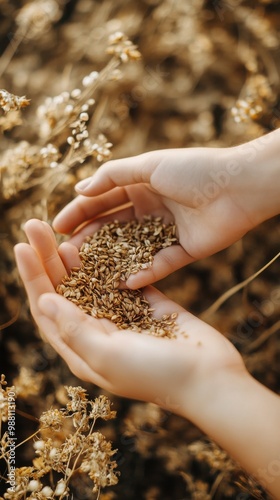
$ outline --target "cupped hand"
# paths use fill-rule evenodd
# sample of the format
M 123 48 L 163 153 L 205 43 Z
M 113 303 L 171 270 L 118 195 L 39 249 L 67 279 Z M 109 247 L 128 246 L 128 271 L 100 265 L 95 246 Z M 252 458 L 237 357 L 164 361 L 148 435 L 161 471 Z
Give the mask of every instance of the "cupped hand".
M 152 287 L 145 288 L 144 293 L 152 306 L 156 317 L 175 312 L 179 315 L 177 321 L 178 327 L 177 338 L 173 340 L 151 336 L 149 332 L 137 333 L 130 330 L 118 330 L 113 323 L 105 319 L 97 319 L 87 315 L 65 298 L 55 293 L 55 287 L 67 273 L 67 269 L 59 254 L 53 233 L 48 225 L 37 220 L 31 220 L 26 225 L 26 231 L 30 244 L 22 243 L 16 245 L 15 252 L 18 268 L 27 292 L 33 317 L 44 336 L 79 378 L 89 381 L 117 395 L 154 402 L 165 408 L 193 419 L 204 405 L 209 393 L 212 397 L 214 386 L 219 387 L 226 374 L 245 370 L 240 356 L 230 342 L 214 329 L 189 313 Z
M 155 151 L 127 159 L 111 161 L 99 168 L 92 178 L 86 179 L 76 186 L 79 196 L 63 209 L 54 220 L 53 226 L 56 231 L 64 233 L 76 232 L 69 242 L 79 247 L 85 236 L 97 230 L 104 221 L 115 219 L 140 219 L 145 215 L 162 216 L 166 222 L 175 221 L 177 228 L 177 234 L 180 244 L 162 250 L 156 256 L 152 267 L 129 277 L 127 284 L 130 288 L 138 288 L 154 282 L 189 263 L 214 253 L 228 246 L 244 235 L 253 225 L 238 196 L 234 197 L 234 187 L 237 181 L 235 159 L 236 153 L 235 148 L 218 149 L 214 148 L 190 148 L 183 149 Z M 114 211 L 113 215 L 103 215 L 109 211 Z

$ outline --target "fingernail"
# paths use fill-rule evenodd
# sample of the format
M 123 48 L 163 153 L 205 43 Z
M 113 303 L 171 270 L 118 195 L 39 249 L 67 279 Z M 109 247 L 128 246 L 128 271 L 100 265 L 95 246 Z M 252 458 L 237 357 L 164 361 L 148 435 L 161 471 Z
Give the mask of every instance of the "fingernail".
M 75 185 L 75 188 L 81 191 L 85 190 L 90 184 L 92 179 L 90 178 L 86 178 L 79 182 Z
M 52 297 L 48 294 L 44 294 L 39 298 L 38 305 L 40 310 L 43 314 L 51 319 L 55 319 L 57 312 L 57 306 L 55 302 Z

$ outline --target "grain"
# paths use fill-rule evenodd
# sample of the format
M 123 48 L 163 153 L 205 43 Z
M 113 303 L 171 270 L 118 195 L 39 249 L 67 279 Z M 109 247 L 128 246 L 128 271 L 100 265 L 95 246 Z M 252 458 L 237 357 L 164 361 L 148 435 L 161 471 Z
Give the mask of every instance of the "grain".
M 115 221 L 104 225 L 96 233 L 86 238 L 80 249 L 81 268 L 73 268 L 70 274 L 64 278 L 57 288 L 57 292 L 76 304 L 85 312 L 97 318 L 105 318 L 114 322 L 119 329 L 129 329 L 140 332 L 144 330 L 156 336 L 171 338 L 175 336 L 177 313 L 165 314 L 159 320 L 152 315 L 153 311 L 142 290 L 119 289 L 120 281 L 125 282 L 129 276 L 151 266 L 156 253 L 162 249 L 178 243 L 176 236 L 176 228 L 173 223 L 165 224 L 161 217 L 144 216 L 143 221 L 132 220 L 127 222 Z

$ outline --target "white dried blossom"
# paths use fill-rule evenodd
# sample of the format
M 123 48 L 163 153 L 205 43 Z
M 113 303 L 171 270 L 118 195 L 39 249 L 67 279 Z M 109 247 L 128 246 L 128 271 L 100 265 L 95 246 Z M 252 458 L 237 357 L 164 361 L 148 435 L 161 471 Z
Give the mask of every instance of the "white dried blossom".
M 99 77 L 99 73 L 97 71 L 93 71 L 88 75 L 83 78 L 82 83 L 84 87 L 87 87 L 93 84 L 98 78 Z
M 58 453 L 58 449 L 56 448 L 52 448 L 49 453 L 49 457 L 52 461 L 53 460 L 57 457 Z
M 89 119 L 89 117 L 88 113 L 84 112 L 83 111 L 80 115 L 81 122 L 82 121 L 88 121 Z
M 108 141 L 106 137 L 102 134 L 99 134 L 96 141 L 94 142 L 90 139 L 86 138 L 83 142 L 83 148 L 85 156 L 92 156 L 96 157 L 97 161 L 101 162 L 105 160 L 108 160 L 111 156 L 111 152 L 110 150 L 113 145 L 112 143 Z
M 68 138 L 67 136 L 67 142 L 70 146 L 74 145 L 75 141 L 74 137 L 73 136 L 69 136 Z
M 60 496 L 66 493 L 67 491 L 67 486 L 65 480 L 61 479 L 62 480 L 59 480 L 57 484 L 54 492 L 54 496 Z
M 4 89 L 0 89 L 0 107 L 6 112 L 8 112 L 12 110 L 19 110 L 19 109 L 27 106 L 30 104 L 30 100 L 23 96 L 20 97 L 8 92 L 8 91 Z
M 45 486 L 41 491 L 42 496 L 46 498 L 51 498 L 53 494 L 53 491 L 51 487 L 47 486 Z
M 45 147 L 41 148 L 40 153 L 43 158 L 48 158 L 52 157 L 54 160 L 52 161 L 55 161 L 55 157 L 57 160 L 59 157 L 59 152 L 55 145 L 48 143 Z
M 107 53 L 115 56 L 121 60 L 124 64 L 130 60 L 137 60 L 141 59 L 141 55 L 136 45 L 131 42 L 124 33 L 119 31 L 109 36 L 109 46 L 107 49 Z
M 56 96 L 46 98 L 44 103 L 40 105 L 37 109 L 37 116 L 40 120 L 39 127 L 39 132 L 41 137 L 46 137 L 51 134 L 52 130 L 56 127 L 58 123 L 62 122 L 63 120 L 71 118 L 71 114 L 75 117 L 73 101 L 71 103 L 71 95 L 67 92 L 63 92 Z
M 65 114 L 70 115 L 73 113 L 74 107 L 72 104 L 68 104 L 67 106 L 66 104 L 65 111 L 64 109 Z
M 40 490 L 42 487 L 42 483 L 38 480 L 36 479 L 30 480 L 27 486 L 27 491 L 35 492 Z
M 0 420 L 4 422 L 6 422 L 8 418 L 8 398 L 6 392 L 3 390 L 1 390 L 0 393 Z
M 71 93 L 71 97 L 75 99 L 79 98 L 81 95 L 81 90 L 78 88 L 74 89 Z
M 59 164 L 57 163 L 59 162 L 54 161 L 50 163 L 50 168 L 57 168 Z
M 44 449 L 45 445 L 45 441 L 41 439 L 42 440 L 38 440 L 33 443 L 33 446 L 36 451 L 42 451 Z

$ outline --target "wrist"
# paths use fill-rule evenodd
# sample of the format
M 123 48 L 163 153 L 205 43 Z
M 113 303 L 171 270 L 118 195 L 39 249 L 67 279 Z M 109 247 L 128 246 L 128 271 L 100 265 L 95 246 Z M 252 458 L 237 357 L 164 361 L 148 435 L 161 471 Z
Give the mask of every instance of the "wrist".
M 204 391 L 193 401 L 188 401 L 183 416 L 188 418 L 207 435 L 219 445 L 249 473 L 253 475 L 264 487 L 274 495 L 280 491 L 280 435 L 279 431 L 280 411 L 280 398 L 258 382 L 248 373 L 244 366 L 238 369 L 224 370 L 213 374 L 213 378 L 204 387 Z
M 216 422 L 220 419 L 221 411 L 225 407 L 229 394 L 233 403 L 236 401 L 239 387 L 251 378 L 243 363 L 239 363 L 228 367 L 227 366 L 219 368 L 212 367 L 208 374 L 201 376 L 197 381 L 193 381 L 191 390 L 188 386 L 187 392 L 183 390 L 181 397 L 182 416 L 190 420 L 204 432 L 214 438 L 212 434 L 212 426 L 216 427 Z
M 244 212 L 254 227 L 266 220 L 280 213 L 280 130 L 275 131 L 247 143 L 231 148 L 227 148 L 228 160 L 231 164 L 233 174 L 231 178 L 233 180 L 229 184 L 229 191 L 234 201 Z

